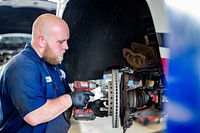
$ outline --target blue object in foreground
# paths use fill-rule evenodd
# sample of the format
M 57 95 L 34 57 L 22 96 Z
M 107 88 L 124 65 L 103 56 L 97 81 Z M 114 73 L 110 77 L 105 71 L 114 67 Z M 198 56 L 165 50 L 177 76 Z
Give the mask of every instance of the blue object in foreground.
M 197 0 L 188 1 L 184 0 L 182 1 L 176 0 L 166 0 L 165 2 L 169 21 L 170 35 L 166 40 L 169 45 L 170 50 L 169 71 L 169 84 L 168 88 L 169 96 L 168 94 L 169 101 L 169 105 L 167 108 L 168 115 L 167 128 L 167 133 L 200 133 L 200 114 L 199 116 L 200 108 L 200 21 L 199 8 L 196 6 L 200 4 Z

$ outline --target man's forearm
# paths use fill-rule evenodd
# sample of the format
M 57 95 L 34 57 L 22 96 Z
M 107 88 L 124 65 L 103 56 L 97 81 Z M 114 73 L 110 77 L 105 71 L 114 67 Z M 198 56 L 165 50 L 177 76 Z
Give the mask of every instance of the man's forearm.
M 46 122 L 47 122 L 55 118 L 66 110 L 72 105 L 72 101 L 70 95 L 66 94 L 54 99 L 49 99 L 44 105 L 37 109 L 27 114 L 24 118 L 24 120 L 28 123 L 33 126 Z

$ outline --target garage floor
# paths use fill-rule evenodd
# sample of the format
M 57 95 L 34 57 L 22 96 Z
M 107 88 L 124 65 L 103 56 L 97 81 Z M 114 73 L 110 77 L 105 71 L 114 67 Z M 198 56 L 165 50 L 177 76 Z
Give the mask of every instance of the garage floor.
M 72 118 L 72 126 L 69 131 L 69 133 L 113 133 L 123 133 L 123 129 L 121 127 L 119 123 L 119 128 L 112 128 L 112 117 L 107 117 L 105 118 L 96 118 L 95 120 L 91 121 L 80 121 L 78 122 Z M 162 133 L 162 131 L 165 127 L 165 123 L 164 122 L 157 124 L 159 123 L 151 123 L 146 126 L 142 125 L 140 122 L 134 121 L 132 127 L 127 129 L 126 133 Z

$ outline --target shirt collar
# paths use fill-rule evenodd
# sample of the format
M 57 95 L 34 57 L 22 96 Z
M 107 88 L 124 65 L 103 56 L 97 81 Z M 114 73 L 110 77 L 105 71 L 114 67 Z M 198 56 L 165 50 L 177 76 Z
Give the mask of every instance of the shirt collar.
M 30 43 L 27 43 L 25 46 L 25 50 L 26 50 L 32 55 L 35 60 L 35 61 L 39 62 L 44 61 L 42 62 L 46 62 L 45 59 L 41 58 L 40 57 L 37 53 L 33 48 Z

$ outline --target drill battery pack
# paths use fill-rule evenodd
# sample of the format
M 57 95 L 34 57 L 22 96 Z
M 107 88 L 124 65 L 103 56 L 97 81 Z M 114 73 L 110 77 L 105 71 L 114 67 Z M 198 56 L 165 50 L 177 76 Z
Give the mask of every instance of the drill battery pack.
M 94 113 L 91 109 L 75 109 L 74 112 L 73 118 L 76 120 L 85 120 L 89 121 L 90 120 L 94 120 L 96 117 Z

